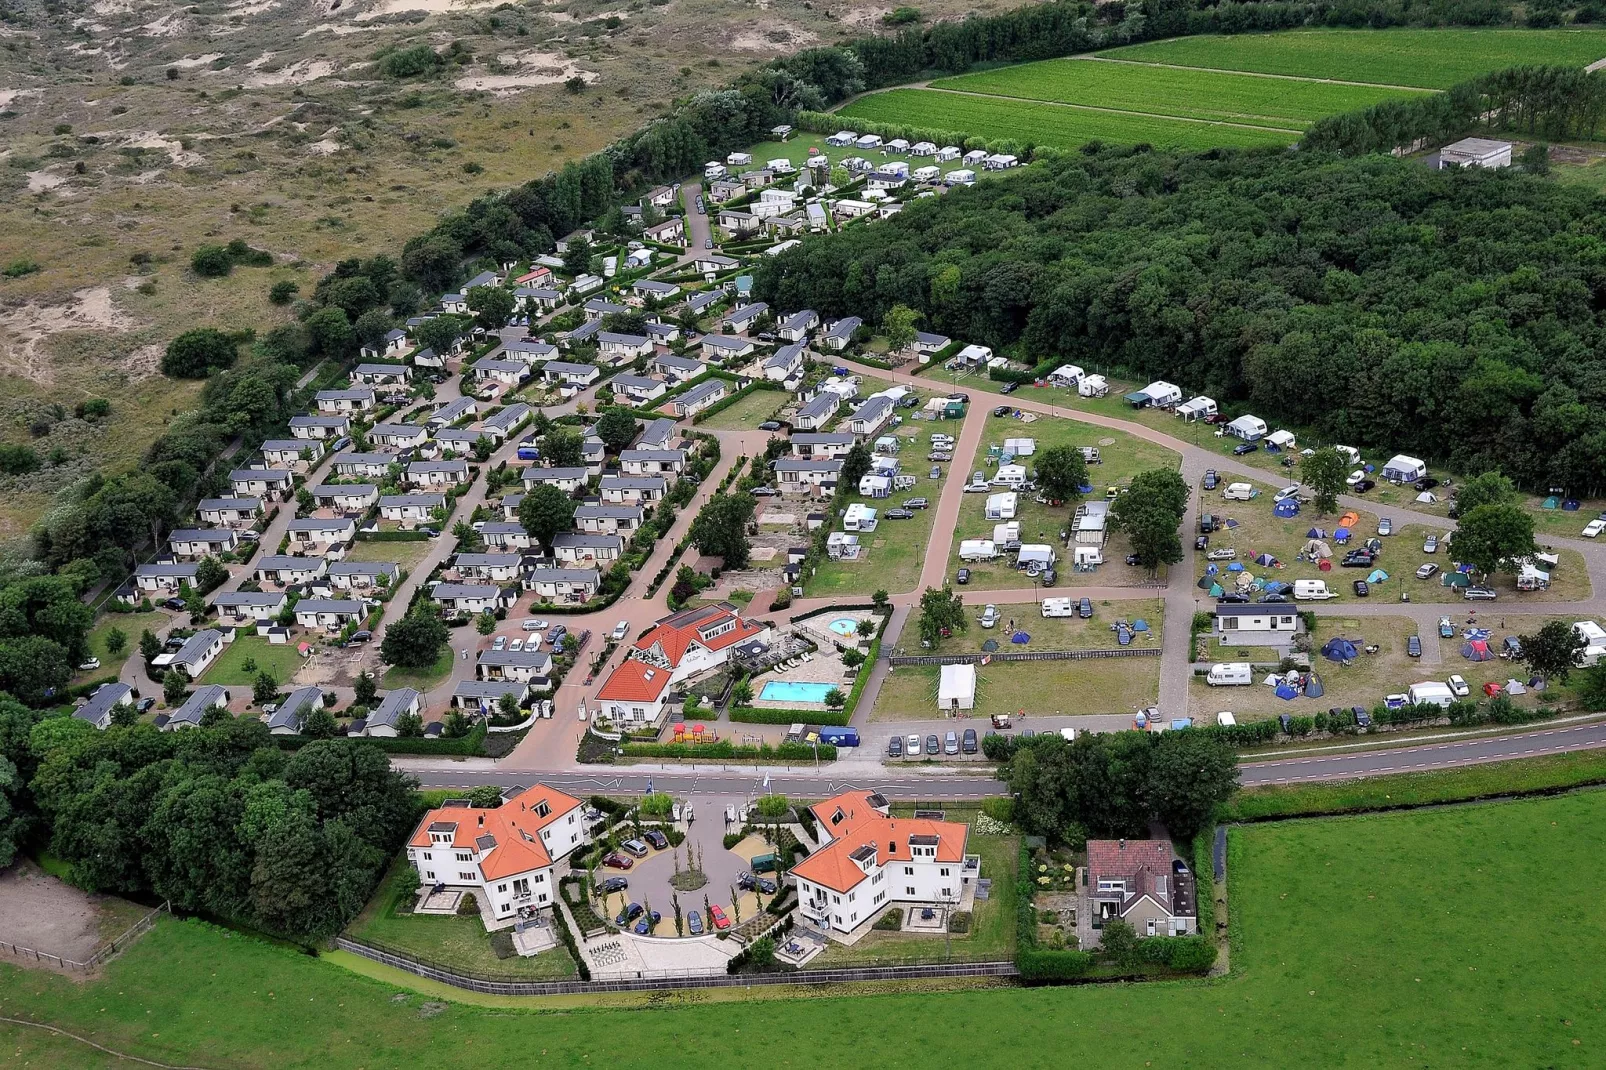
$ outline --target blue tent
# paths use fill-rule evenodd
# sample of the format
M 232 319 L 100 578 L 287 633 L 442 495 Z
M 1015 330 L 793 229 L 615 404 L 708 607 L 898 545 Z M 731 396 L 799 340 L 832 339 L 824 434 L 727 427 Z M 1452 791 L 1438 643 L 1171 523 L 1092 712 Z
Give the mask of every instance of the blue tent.
M 1320 539 L 1326 538 L 1326 534 L 1323 528 L 1313 527 L 1307 531 L 1307 538 Z
M 1556 496 L 1553 495 L 1546 498 L 1542 504 L 1542 508 L 1548 510 L 1554 510 L 1558 508 L 1561 500 Z
M 1341 541 L 1349 539 L 1351 535 L 1349 527 L 1338 527 L 1334 533 L 1334 537 Z
M 1490 660 L 1495 656 L 1484 640 L 1470 640 L 1462 644 L 1461 655 L 1469 661 L 1480 662 Z
M 1285 683 L 1277 685 L 1275 693 L 1277 697 L 1286 701 L 1296 699 L 1299 695 L 1298 690 L 1288 684 Z
M 1229 518 L 1225 522 L 1224 526 L 1228 528 L 1236 528 L 1240 524 L 1234 519 Z
M 1310 698 L 1320 698 L 1325 694 L 1325 690 L 1316 673 L 1309 673 L 1306 678 L 1304 690 L 1305 697 Z
M 1218 565 L 1214 563 L 1209 563 L 1205 571 L 1205 576 L 1213 576 L 1219 573 L 1220 570 Z
M 1016 631 L 1011 638 L 1011 642 L 1015 644 L 1025 644 L 1029 642 L 1030 638 L 1029 634 L 1023 631 Z
M 1389 576 L 1383 569 L 1375 569 L 1368 577 L 1368 583 L 1379 583 L 1387 580 Z
M 1224 594 L 1224 589 L 1218 584 L 1212 584 L 1208 594 L 1214 598 L 1219 597 Z
M 1254 558 L 1254 563 L 1261 566 L 1274 566 L 1277 562 L 1275 556 L 1269 553 L 1261 553 Z
M 1265 591 L 1269 594 L 1280 594 L 1289 590 L 1291 585 L 1282 581 L 1269 581 L 1264 586 Z
M 1355 644 L 1346 638 L 1334 637 L 1322 646 L 1321 652 L 1323 657 L 1336 662 L 1345 662 L 1355 659 L 1358 654 Z
M 1280 518 L 1290 518 L 1298 515 L 1299 511 L 1299 505 L 1296 499 L 1290 498 L 1286 498 L 1274 505 L 1274 514 Z
M 1580 509 L 1580 502 L 1575 499 L 1567 499 L 1562 502 L 1561 508 L 1565 511 L 1576 511 Z
M 1135 632 L 1143 633 L 1149 631 L 1149 626 L 1144 619 L 1139 618 L 1133 621 L 1132 627 Z
M 1242 563 L 1234 561 L 1227 566 L 1227 571 L 1232 572 L 1244 572 L 1245 567 Z
M 1094 488 L 1091 484 L 1084 484 L 1078 488 L 1081 494 L 1091 494 Z

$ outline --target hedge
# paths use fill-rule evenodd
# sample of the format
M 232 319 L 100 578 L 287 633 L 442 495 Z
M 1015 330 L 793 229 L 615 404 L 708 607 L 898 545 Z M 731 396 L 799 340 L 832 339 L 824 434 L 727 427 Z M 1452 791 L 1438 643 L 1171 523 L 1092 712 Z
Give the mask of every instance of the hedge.
M 1214 850 L 1215 828 L 1212 824 L 1194 837 L 1191 862 L 1196 880 L 1196 899 L 1198 931 L 1202 936 L 1213 937 L 1215 929 L 1214 878 Z
M 1075 950 L 1042 950 L 1035 947 L 1025 951 L 1017 951 L 1015 963 L 1022 980 L 1027 983 L 1049 983 L 1072 980 L 1083 977 L 1093 967 L 1094 957 L 1090 952 Z
M 486 721 L 479 721 L 473 726 L 468 735 L 455 739 L 396 738 L 360 736 L 351 738 L 353 742 L 373 745 L 390 754 L 432 756 L 483 756 L 487 729 Z M 300 735 L 279 735 L 271 737 L 283 750 L 296 750 L 315 740 Z
M 807 744 L 783 742 L 777 745 L 737 746 L 725 739 L 712 744 L 660 743 L 625 743 L 622 748 L 624 756 L 630 757 L 695 758 L 769 760 L 812 760 L 816 755 L 816 748 Z M 822 743 L 818 745 L 818 757 L 825 760 L 836 760 L 837 748 L 833 745 Z
M 865 660 L 861 666 L 844 708 L 844 714 L 851 719 L 870 676 L 879 657 L 884 631 L 890 619 L 890 613 L 880 615 L 880 625 Z
M 850 723 L 851 715 L 848 711 L 814 711 L 769 709 L 750 707 L 730 707 L 729 718 L 732 722 L 741 723 L 778 725 L 784 724 L 805 723 L 827 726 L 845 726 Z
M 579 977 L 584 981 L 589 981 L 591 977 L 590 969 L 585 959 L 580 953 L 574 936 L 568 924 L 562 909 L 558 908 L 555 903 L 553 914 L 560 939 L 576 963 Z

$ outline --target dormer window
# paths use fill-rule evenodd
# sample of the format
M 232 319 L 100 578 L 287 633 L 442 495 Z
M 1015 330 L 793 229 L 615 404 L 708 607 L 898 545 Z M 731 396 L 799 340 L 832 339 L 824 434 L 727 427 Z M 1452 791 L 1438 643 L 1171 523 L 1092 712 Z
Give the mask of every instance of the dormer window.
M 536 804 L 535 811 L 539 816 L 544 818 L 550 815 L 551 809 L 547 802 L 544 800 Z

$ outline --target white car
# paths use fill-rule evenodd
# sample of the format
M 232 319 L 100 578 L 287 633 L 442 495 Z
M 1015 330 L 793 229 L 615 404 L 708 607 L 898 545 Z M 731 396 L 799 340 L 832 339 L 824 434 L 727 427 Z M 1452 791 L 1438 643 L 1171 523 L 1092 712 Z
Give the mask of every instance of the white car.
M 1587 524 L 1582 533 L 1584 537 L 1591 538 L 1595 538 L 1606 530 L 1606 520 L 1596 519 Z
M 502 651 L 506 648 L 508 640 L 507 636 L 500 635 L 495 637 L 492 644 L 492 650 L 498 652 Z
M 98 658 L 93 656 L 78 666 L 78 671 L 91 671 L 101 668 L 101 663 Z
M 1392 522 L 1390 518 L 1384 517 L 1379 520 L 1377 527 L 1377 535 L 1386 537 L 1392 535 Z
M 616 625 L 611 634 L 613 641 L 619 641 L 623 639 L 628 635 L 629 629 L 629 621 L 620 620 Z
M 521 624 L 521 629 L 528 632 L 537 631 L 546 631 L 550 626 L 547 621 L 539 619 L 526 619 Z
M 1430 534 L 1426 536 L 1422 549 L 1425 554 L 1435 554 L 1438 548 L 1438 535 Z
M 1001 616 L 996 606 L 992 604 L 986 605 L 982 614 L 978 619 L 979 622 L 984 629 L 990 629 L 996 626 Z
M 1454 674 L 1448 677 L 1447 684 L 1453 695 L 1459 698 L 1468 696 L 1470 692 L 1469 686 L 1463 677 L 1458 674 Z
M 1346 484 L 1352 487 L 1359 483 L 1366 478 L 1366 473 L 1361 470 L 1354 470 L 1346 478 Z
M 989 493 L 992 489 L 989 483 L 984 481 L 980 482 L 972 482 L 966 485 L 963 489 L 963 493 Z
M 1276 492 L 1274 499 L 1275 502 L 1280 502 L 1286 499 L 1297 496 L 1300 490 L 1300 484 L 1297 483 L 1283 488 Z
M 513 638 L 508 647 L 509 652 L 519 652 L 523 650 L 525 641 L 521 638 Z

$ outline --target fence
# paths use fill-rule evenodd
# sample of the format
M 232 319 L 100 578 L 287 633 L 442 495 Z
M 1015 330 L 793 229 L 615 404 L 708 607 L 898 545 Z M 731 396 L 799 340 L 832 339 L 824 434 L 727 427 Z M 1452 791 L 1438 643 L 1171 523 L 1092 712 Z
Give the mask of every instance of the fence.
M 690 976 L 662 971 L 644 971 L 641 977 L 611 980 L 538 982 L 530 981 L 492 981 L 461 975 L 341 937 L 336 939 L 337 948 L 394 968 L 462 989 L 489 994 L 542 996 L 613 992 L 650 991 L 773 985 L 809 985 L 968 976 L 1013 978 L 1019 975 L 1013 962 L 955 963 L 914 966 L 870 967 L 804 971 L 772 974 L 717 974 Z
M 28 959 L 66 969 L 88 971 L 113 957 L 154 925 L 157 917 L 164 913 L 171 913 L 169 902 L 164 901 L 162 905 L 150 911 L 122 934 L 96 950 L 85 961 L 78 961 L 24 947 L 5 941 L 0 941 L 0 951 L 15 958 Z
M 1161 651 L 1156 647 L 1076 651 L 1058 651 L 975 653 L 940 655 L 896 655 L 887 657 L 888 663 L 893 666 L 975 664 L 984 660 L 997 661 L 1033 661 L 1078 660 L 1094 658 L 1131 658 L 1160 657 Z

